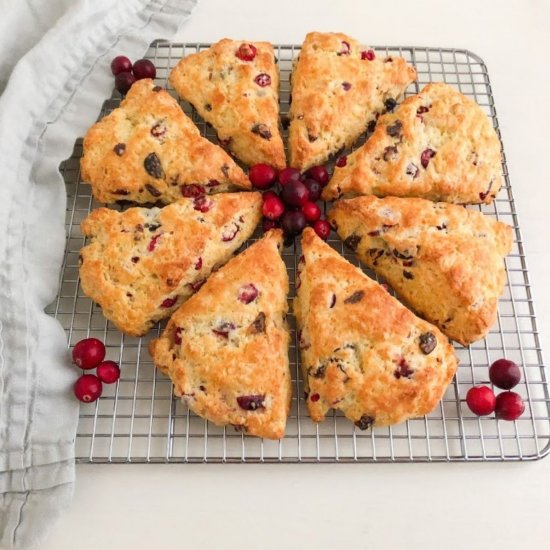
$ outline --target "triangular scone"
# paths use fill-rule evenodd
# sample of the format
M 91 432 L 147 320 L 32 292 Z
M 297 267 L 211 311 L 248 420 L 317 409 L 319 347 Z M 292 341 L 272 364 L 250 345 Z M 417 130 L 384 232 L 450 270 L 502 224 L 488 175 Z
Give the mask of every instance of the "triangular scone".
M 142 203 L 161 201 L 165 203 L 172 202 L 182 197 L 192 197 L 198 194 L 252 188 L 248 178 L 224 150 L 201 136 L 198 129 L 169 93 L 148 79 L 135 82 L 120 106 L 91 127 L 84 138 L 81 165 L 82 179 L 91 185 L 94 198 L 105 203 L 112 203 L 121 199 Z
M 266 163 L 280 169 L 286 165 L 283 142 L 279 130 L 279 75 L 272 45 L 267 42 L 246 42 L 223 39 L 206 50 L 184 57 L 171 72 L 169 80 L 179 95 L 194 106 L 202 118 L 216 129 L 220 142 L 224 143 L 241 161 L 248 165 Z
M 363 146 L 348 156 L 344 166 L 336 167 L 333 176 L 323 194 L 325 201 L 344 196 L 365 195 L 415 197 L 461 204 L 491 203 L 502 186 L 501 149 L 500 142 L 489 118 L 478 104 L 444 83 L 432 83 L 425 87 L 420 94 L 409 97 L 393 112 L 380 118 L 373 134 Z
M 171 378 L 176 396 L 181 396 L 195 413 L 218 425 L 232 425 L 248 434 L 273 439 L 283 438 L 291 397 L 291 378 L 288 360 L 289 335 L 285 319 L 287 308 L 288 279 L 285 266 L 279 254 L 279 249 L 282 245 L 282 232 L 274 229 L 211 276 L 203 287 L 174 313 L 161 337 L 151 342 L 150 349 L 155 365 Z
M 382 199 L 370 196 L 338 201 L 329 213 L 329 218 L 343 240 L 367 266 L 386 279 L 411 307 L 442 330 L 447 336 L 465 345 L 484 337 L 496 319 L 497 305 L 506 280 L 505 268 L 503 259 L 510 251 L 512 243 L 512 230 L 508 225 L 463 207 L 446 203 L 434 203 L 428 200 L 389 197 Z
M 298 266 L 300 282 L 294 304 L 294 312 L 298 323 L 302 368 L 310 416 L 315 421 L 322 421 L 330 408 L 340 410 L 362 430 L 372 425 L 389 425 L 429 413 L 441 399 L 456 370 L 457 360 L 452 347 L 446 337 L 435 327 L 417 317 L 387 292 L 384 288 L 347 261 L 333 249 L 316 236 L 312 229 L 305 229 L 302 240 L 303 257 Z
M 303 170 L 326 161 L 330 154 L 335 153 L 343 147 L 351 146 L 378 115 L 394 108 L 397 99 L 416 78 L 416 71 L 401 57 L 379 57 L 371 48 L 362 48 L 356 40 L 344 34 L 311 32 L 306 36 L 292 75 L 292 103 L 290 109 L 290 121 L 289 141 L 290 165 Z
M 261 216 L 261 195 L 257 193 L 236 193 L 182 199 L 163 208 L 131 208 L 123 212 L 102 208 L 94 210 L 81 224 L 82 233 L 89 238 L 89 243 L 80 252 L 80 282 L 84 293 L 100 305 L 106 318 L 113 322 L 124 333 L 137 336 L 146 333 L 154 322 L 167 317 L 201 286 L 214 268 L 224 264 L 253 232 Z

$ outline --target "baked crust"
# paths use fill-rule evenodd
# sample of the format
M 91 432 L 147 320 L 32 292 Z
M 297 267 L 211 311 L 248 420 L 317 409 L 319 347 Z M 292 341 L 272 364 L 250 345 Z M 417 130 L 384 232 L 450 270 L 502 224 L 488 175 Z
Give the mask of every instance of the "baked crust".
M 294 312 L 298 321 L 303 374 L 307 393 L 307 403 L 311 418 L 319 423 L 331 408 L 340 410 L 362 430 L 372 425 L 389 425 L 429 413 L 441 399 L 456 370 L 457 360 L 452 347 L 445 336 L 435 327 L 417 317 L 387 292 L 384 288 L 347 261 L 308 228 L 304 232 L 302 241 L 303 259 L 299 265 L 300 284 L 294 304 Z
M 386 111 L 385 101 L 398 99 L 416 77 L 416 72 L 402 57 L 380 58 L 370 48 L 362 48 L 356 40 L 342 33 L 326 33 L 312 32 L 306 36 L 292 75 L 292 103 L 290 109 L 289 149 L 290 165 L 303 171 L 312 166 L 324 163 L 330 155 L 345 147 L 351 146 L 377 116 Z
M 363 263 L 385 279 L 414 310 L 441 329 L 447 336 L 465 345 L 483 338 L 495 321 L 499 297 L 502 293 L 506 279 L 504 257 L 510 252 L 512 244 L 512 229 L 508 225 L 490 218 L 477 211 L 446 203 L 434 203 L 425 199 L 387 197 L 383 199 L 367 196 L 337 202 L 330 211 L 328 217 L 345 243 L 351 246 Z
M 500 141 L 489 119 L 481 107 L 471 99 L 444 83 L 432 83 L 424 87 L 420 94 L 406 98 L 395 112 L 380 118 L 373 134 L 366 143 L 347 157 L 347 164 L 342 167 L 336 167 L 332 178 L 323 193 L 324 200 L 361 195 L 416 197 L 461 204 L 492 203 L 502 185 L 501 149 Z
M 286 324 L 288 281 L 287 272 L 278 250 L 282 245 L 282 231 L 273 230 L 212 275 L 201 289 L 174 313 L 161 337 L 150 344 L 150 352 L 156 366 L 171 378 L 176 395 L 183 397 L 192 411 L 218 425 L 232 425 L 248 434 L 273 439 L 283 438 L 291 399 L 291 378 L 288 362 L 289 333 Z
M 206 50 L 184 57 L 172 71 L 169 77 L 170 82 L 180 96 L 193 105 L 203 119 L 209 123 L 217 130 L 219 139 L 242 161 L 248 165 L 266 163 L 282 170 L 286 163 L 283 143 L 279 130 L 279 74 L 276 64 L 272 45 L 267 42 L 246 42 L 223 39 Z M 253 60 L 243 60 L 236 56 L 242 43 L 257 48 Z
M 194 196 L 199 191 L 210 193 L 252 188 L 250 182 L 242 170 L 224 150 L 201 136 L 198 129 L 182 110 L 177 101 L 165 90 L 157 86 L 149 78 L 135 82 L 120 106 L 91 127 L 84 138 L 81 171 L 83 181 L 91 184 L 94 197 L 105 204 L 123 200 L 145 203 L 159 201 L 170 203 L 184 196 Z
M 80 281 L 84 293 L 101 306 L 104 315 L 126 334 L 138 336 L 147 332 L 154 322 L 167 317 L 195 292 L 214 269 L 227 262 L 232 255 L 252 234 L 261 216 L 262 199 L 260 193 L 234 193 L 180 200 L 161 209 L 131 208 L 123 212 L 105 208 L 95 209 L 81 224 L 82 233 L 89 238 L 88 244 L 81 250 Z

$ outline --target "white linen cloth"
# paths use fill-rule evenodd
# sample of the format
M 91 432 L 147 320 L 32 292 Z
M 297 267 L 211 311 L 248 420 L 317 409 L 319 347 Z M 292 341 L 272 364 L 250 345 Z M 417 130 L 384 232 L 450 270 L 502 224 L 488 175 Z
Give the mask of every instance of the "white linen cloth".
M 72 387 L 78 373 L 71 365 L 64 331 L 56 321 L 44 313 L 44 309 L 56 297 L 65 242 L 65 187 L 58 169 L 60 162 L 70 156 L 75 142 L 96 119 L 102 103 L 112 93 L 113 81 L 109 66 L 113 56 L 123 54 L 135 60 L 141 57 L 154 39 L 171 37 L 190 14 L 198 0 L 0 0 L 0 94 L 0 155 L 0 375 L 0 547 L 5 548 L 28 548 L 42 539 L 48 527 L 70 503 L 74 478 L 74 442 L 78 417 L 78 403 L 72 395 Z

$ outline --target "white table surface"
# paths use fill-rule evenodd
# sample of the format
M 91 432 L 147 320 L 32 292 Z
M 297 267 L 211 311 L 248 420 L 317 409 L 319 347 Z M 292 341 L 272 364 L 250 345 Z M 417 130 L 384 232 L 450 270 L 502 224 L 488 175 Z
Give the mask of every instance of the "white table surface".
M 322 549 L 522 549 L 550 548 L 550 459 L 530 463 L 510 464 L 342 465 L 79 465 L 73 508 L 57 522 L 41 550 L 210 549 L 256 548 L 273 549 L 315 548 Z M 226 36 L 298 44 L 309 30 L 342 31 L 372 44 L 466 47 L 484 58 L 490 74 L 532 280 L 544 350 L 550 355 L 550 264 L 549 225 L 550 183 L 550 116 L 549 102 L 550 4 L 547 0 L 502 1 L 458 0 L 449 1 L 283 0 L 276 2 L 224 0 L 202 0 L 192 19 L 178 32 L 177 40 L 209 42 Z

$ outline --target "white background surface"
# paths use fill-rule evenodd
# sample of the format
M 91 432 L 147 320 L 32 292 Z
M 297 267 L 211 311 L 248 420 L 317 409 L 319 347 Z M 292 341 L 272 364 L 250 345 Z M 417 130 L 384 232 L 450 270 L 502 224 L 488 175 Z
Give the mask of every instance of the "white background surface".
M 521 549 L 550 548 L 550 458 L 539 462 L 518 464 L 336 465 L 84 465 L 77 467 L 76 493 L 71 511 L 57 523 L 42 550 L 124 549 L 292 549 L 296 548 L 341 549 Z M 550 355 L 550 275 L 549 214 L 550 195 L 549 108 L 550 1 L 544 0 L 504 1 L 457 0 L 373 1 L 281 0 L 277 2 L 202 0 L 196 12 L 175 38 L 184 41 L 215 41 L 225 36 L 283 43 L 300 43 L 308 30 L 345 32 L 368 44 L 466 47 L 484 58 L 489 70 L 532 280 L 544 350 Z

